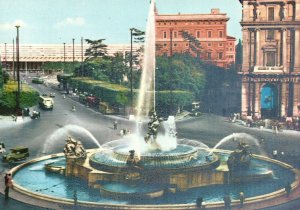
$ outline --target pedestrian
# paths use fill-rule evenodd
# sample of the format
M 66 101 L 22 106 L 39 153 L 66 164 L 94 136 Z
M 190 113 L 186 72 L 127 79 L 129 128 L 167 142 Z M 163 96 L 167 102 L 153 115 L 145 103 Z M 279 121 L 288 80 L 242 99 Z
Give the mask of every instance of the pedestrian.
M 229 194 L 227 194 L 223 197 L 225 208 L 225 210 L 230 210 L 231 204 L 231 199 Z
M 4 178 L 5 182 L 5 191 L 4 189 L 5 195 L 5 199 L 8 199 L 9 197 L 9 189 L 10 185 L 9 187 L 10 183 L 9 185 L 10 179 L 10 174 L 6 173 Z
M 276 159 L 278 154 L 278 151 L 277 150 L 273 150 L 273 158 Z
M 115 121 L 113 123 L 114 130 L 117 130 L 117 127 L 118 123 L 119 122 Z
M 289 183 L 288 182 L 286 186 L 285 187 L 286 195 L 288 198 L 291 192 L 291 184 Z
M 243 208 L 244 203 L 245 199 L 245 196 L 243 192 L 240 192 L 239 195 L 240 204 L 240 208 Z
M 197 208 L 201 209 L 202 208 L 203 198 L 202 197 L 198 197 L 196 200 L 196 204 Z

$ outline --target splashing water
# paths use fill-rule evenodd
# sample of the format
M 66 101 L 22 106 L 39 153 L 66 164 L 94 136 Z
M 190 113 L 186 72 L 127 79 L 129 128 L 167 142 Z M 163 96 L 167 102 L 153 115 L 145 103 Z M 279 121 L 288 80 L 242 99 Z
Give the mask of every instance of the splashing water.
M 211 155 L 217 148 L 226 143 L 230 141 L 239 141 L 237 140 L 248 141 L 253 142 L 257 147 L 262 155 L 267 156 L 267 155 L 263 149 L 261 148 L 259 143 L 257 139 L 254 137 L 248 134 L 244 133 L 234 133 L 225 137 L 218 142 L 210 152 L 208 155 Z
M 144 52 L 143 67 L 140 86 L 138 99 L 137 106 L 137 123 L 144 117 L 148 115 L 149 111 L 153 108 L 155 109 L 155 78 L 155 41 L 155 2 L 156 1 L 152 0 L 150 6 L 148 15 L 146 31 L 145 38 Z
M 42 153 L 44 154 L 47 153 L 50 148 L 51 148 L 52 144 L 56 143 L 59 140 L 63 138 L 66 138 L 69 133 L 71 132 L 73 133 L 84 134 L 90 138 L 87 139 L 91 139 L 100 149 L 101 147 L 101 146 L 95 137 L 86 129 L 80 126 L 71 124 L 60 128 L 53 133 L 47 138 L 43 147 Z

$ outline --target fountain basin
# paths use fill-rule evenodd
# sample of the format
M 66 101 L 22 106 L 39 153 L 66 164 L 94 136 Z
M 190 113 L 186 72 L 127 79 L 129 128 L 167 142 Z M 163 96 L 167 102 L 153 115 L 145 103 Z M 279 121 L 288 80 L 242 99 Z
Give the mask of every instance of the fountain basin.
M 118 192 L 118 187 L 112 188 L 105 184 L 110 183 L 114 184 L 115 182 L 109 179 L 100 183 L 96 181 L 94 187 L 89 187 L 88 181 L 72 176 L 67 177 L 61 174 L 49 172 L 44 167 L 46 163 L 55 162 L 57 166 L 67 163 L 62 153 L 57 155 L 48 156 L 33 160 L 16 167 L 12 169 L 13 177 L 15 184 L 15 190 L 19 191 L 40 199 L 51 200 L 56 202 L 67 203 L 65 202 L 73 203 L 73 192 L 76 190 L 78 196 L 79 202 L 85 205 L 90 205 L 97 206 L 109 209 L 119 209 L 123 206 L 127 208 L 132 205 L 137 208 L 144 205 L 151 205 L 152 208 L 162 209 L 166 205 L 170 208 L 174 208 L 181 204 L 181 209 L 188 208 L 195 205 L 195 201 L 198 196 L 202 194 L 208 208 L 210 205 L 215 206 L 224 204 L 222 200 L 225 192 L 229 192 L 233 200 L 238 198 L 239 191 L 244 191 L 247 196 L 247 200 L 253 200 L 257 199 L 261 200 L 273 198 L 283 194 L 286 182 L 292 183 L 293 188 L 297 186 L 299 181 L 297 176 L 295 176 L 295 170 L 290 166 L 281 162 L 267 158 L 258 156 L 254 156 L 253 163 L 250 167 L 253 171 L 258 170 L 260 165 L 267 169 L 265 171 L 271 170 L 274 174 L 267 179 L 259 180 L 249 180 L 246 182 L 223 184 L 214 184 L 192 188 L 185 190 L 178 190 L 178 186 L 171 185 L 147 191 L 143 191 L 145 195 L 150 191 L 149 197 L 145 196 L 146 199 L 135 199 L 134 196 L 137 192 L 132 190 L 130 195 L 123 196 L 122 192 L 124 188 L 120 187 Z M 220 151 L 216 150 L 216 154 L 221 161 L 221 165 L 215 170 L 226 170 L 222 167 L 228 156 L 228 151 Z M 159 194 L 164 188 L 164 193 L 160 196 L 154 199 L 150 199 L 155 193 Z M 108 178 L 112 179 L 111 173 L 102 172 L 102 175 L 106 174 Z M 131 183 L 124 179 L 125 186 L 129 188 Z M 101 171 L 95 170 L 90 173 L 89 178 L 93 179 L 93 173 Z M 89 150 L 87 155 L 89 155 L 100 150 Z M 189 182 L 194 181 L 191 176 Z M 105 194 L 108 190 L 110 194 Z M 251 168 L 253 165 L 256 169 Z M 209 177 L 204 176 L 207 180 Z M 140 189 L 135 185 L 136 189 Z M 28 178 L 35 177 L 35 179 Z M 103 187 L 101 191 L 101 184 Z M 111 195 L 116 192 L 114 196 Z M 94 188 L 96 186 L 100 188 Z

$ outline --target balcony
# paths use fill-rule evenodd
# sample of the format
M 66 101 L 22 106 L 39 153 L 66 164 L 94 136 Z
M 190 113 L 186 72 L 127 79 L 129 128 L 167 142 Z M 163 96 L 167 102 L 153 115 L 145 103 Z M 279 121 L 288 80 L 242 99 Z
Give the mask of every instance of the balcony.
M 281 74 L 284 73 L 284 67 L 282 66 L 254 66 L 254 73 L 277 73 Z

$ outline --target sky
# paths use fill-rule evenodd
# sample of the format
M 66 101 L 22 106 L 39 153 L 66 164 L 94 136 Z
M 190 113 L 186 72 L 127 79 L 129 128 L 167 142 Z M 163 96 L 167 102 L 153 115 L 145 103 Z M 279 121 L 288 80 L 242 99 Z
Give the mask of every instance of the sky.
M 79 44 L 81 37 L 91 39 L 100 39 L 104 38 L 106 44 L 123 44 L 130 43 L 130 33 L 129 28 L 134 27 L 145 31 L 148 8 L 150 4 L 150 0 L 0 0 L 0 44 L 7 43 L 11 43 L 16 36 L 16 30 L 15 25 L 20 25 L 20 44 L 49 44 L 72 43 L 72 39 L 75 38 L 75 43 Z M 226 13 L 230 19 L 228 22 L 228 35 L 241 39 L 241 27 L 239 23 L 241 19 L 241 5 L 238 0 L 156 0 L 156 4 L 159 14 L 176 14 L 179 12 L 182 14 L 208 14 L 212 8 L 220 8 L 221 13 Z

